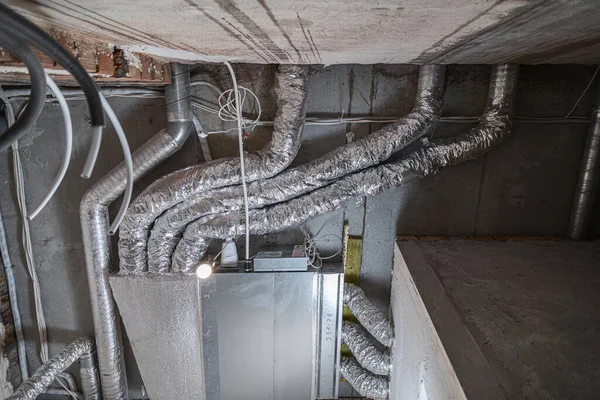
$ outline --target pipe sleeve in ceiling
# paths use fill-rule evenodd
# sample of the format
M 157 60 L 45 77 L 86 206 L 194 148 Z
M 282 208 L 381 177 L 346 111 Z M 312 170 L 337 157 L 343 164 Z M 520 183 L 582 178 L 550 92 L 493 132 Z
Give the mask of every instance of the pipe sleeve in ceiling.
M 437 65 L 420 66 L 416 101 L 411 112 L 394 123 L 388 125 L 365 138 L 339 147 L 323 156 L 280 174 L 270 179 L 255 181 L 248 185 L 249 201 L 249 208 L 257 208 L 289 200 L 322 187 L 346 175 L 380 163 L 423 136 L 439 119 L 443 102 L 445 66 Z M 150 272 L 161 273 L 169 269 L 173 252 L 179 240 L 182 230 L 191 222 L 208 214 L 215 214 L 243 208 L 243 195 L 241 186 L 233 186 L 214 191 L 183 202 L 168 210 L 155 221 L 148 244 L 148 267 Z M 196 238 L 192 238 L 192 242 L 188 243 L 188 247 L 194 247 Z
M 102 389 L 103 399 L 114 400 L 128 399 L 127 383 L 119 325 L 115 306 L 108 280 L 111 268 L 108 206 L 124 192 L 126 183 L 126 167 L 121 163 L 102 178 L 83 196 L 80 207 L 80 216 L 91 304 Z M 191 132 L 191 119 L 187 120 L 185 116 L 191 114 L 185 111 L 191 109 L 191 100 L 189 86 L 189 67 L 173 63 L 172 74 L 172 81 L 182 81 L 188 89 L 183 91 L 168 91 L 166 96 L 177 95 L 177 99 L 167 98 L 168 129 L 159 131 L 132 154 L 135 181 L 140 178 L 180 149 Z M 180 109 L 180 113 L 175 112 L 175 108 Z M 179 99 L 185 106 L 178 104 Z
M 138 273 L 147 269 L 147 244 L 150 228 L 156 218 L 166 210 L 184 201 L 212 189 L 241 183 L 240 163 L 238 157 L 231 157 L 179 170 L 163 177 L 153 183 L 136 198 L 129 208 L 120 230 L 119 251 L 121 273 Z M 247 155 L 245 159 L 246 181 L 249 182 L 274 176 L 287 167 L 295 157 L 302 141 L 302 133 L 305 116 L 307 92 L 306 86 L 308 73 L 307 66 L 289 65 L 280 65 L 276 77 L 276 100 L 278 109 L 274 122 L 274 128 L 270 143 L 260 151 Z
M 487 104 L 478 126 L 467 132 L 454 137 L 435 140 L 428 145 L 396 161 L 349 175 L 324 187 L 307 194 L 280 204 L 250 211 L 250 230 L 252 234 L 259 235 L 279 231 L 302 224 L 312 218 L 332 211 L 344 205 L 346 201 L 358 196 L 372 196 L 386 190 L 404 185 L 435 173 L 441 168 L 475 159 L 500 144 L 510 132 L 518 72 L 518 66 L 510 64 L 493 66 Z M 190 272 L 206 251 L 206 245 L 210 238 L 224 239 L 237 237 L 244 234 L 244 218 L 238 211 L 226 214 L 201 218 L 188 226 L 173 255 L 172 270 L 176 272 Z

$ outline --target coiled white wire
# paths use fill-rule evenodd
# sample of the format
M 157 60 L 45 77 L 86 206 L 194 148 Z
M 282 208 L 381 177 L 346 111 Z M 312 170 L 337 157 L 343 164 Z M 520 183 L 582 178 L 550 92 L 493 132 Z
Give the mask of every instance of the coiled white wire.
M 23 172 L 17 140 L 12 144 L 13 156 L 13 166 L 18 205 L 20 211 L 22 223 L 22 244 L 24 248 L 27 268 L 31 279 L 34 295 L 34 306 L 36 314 L 36 320 L 40 342 L 40 356 L 42 363 L 46 363 L 49 358 L 49 354 L 47 332 L 47 327 L 44 315 L 41 297 L 41 291 L 36 269 L 28 215 L 26 203 Z M 82 396 L 74 390 L 76 390 L 73 378 L 67 372 L 60 372 L 57 377 L 65 380 L 69 386 L 68 389 L 58 378 L 57 381 L 73 399 L 79 400 Z M 3 98 L 5 101 L 7 122 L 10 127 L 15 121 L 14 112 L 12 106 L 8 100 Z

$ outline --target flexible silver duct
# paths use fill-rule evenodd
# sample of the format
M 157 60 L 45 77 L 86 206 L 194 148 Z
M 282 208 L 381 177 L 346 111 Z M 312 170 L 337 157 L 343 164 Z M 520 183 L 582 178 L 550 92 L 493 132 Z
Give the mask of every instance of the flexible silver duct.
M 250 230 L 252 234 L 259 235 L 282 230 L 299 225 L 312 218 L 332 211 L 344 205 L 346 201 L 356 197 L 369 196 L 412 182 L 437 172 L 440 168 L 461 163 L 478 157 L 500 144 L 510 131 L 518 69 L 517 65 L 504 64 L 493 67 L 487 105 L 481 118 L 479 126 L 466 133 L 451 138 L 439 139 L 399 160 L 347 176 L 327 186 L 290 201 L 250 212 Z M 176 272 L 190 272 L 205 253 L 209 238 L 227 239 L 243 235 L 244 231 L 243 217 L 238 211 L 222 215 L 201 218 L 188 226 L 184 234 L 184 240 L 180 241 L 173 256 L 172 270 Z
M 120 164 L 101 179 L 83 196 L 80 208 L 80 215 L 95 334 L 103 398 L 109 400 L 128 399 L 127 383 L 119 328 L 116 311 L 108 280 L 111 268 L 108 210 L 108 206 L 125 191 L 126 173 L 124 165 Z M 172 83 L 167 89 L 168 130 L 161 130 L 133 153 L 134 177 L 137 180 L 180 149 L 192 130 L 189 67 L 173 63 L 172 72 Z
M 166 210 L 205 191 L 225 186 L 239 184 L 241 180 L 240 163 L 236 156 L 186 168 L 163 177 L 155 182 L 137 197 L 129 208 L 120 230 L 119 252 L 121 272 L 138 273 L 147 269 L 147 244 L 150 228 L 156 218 Z M 302 133 L 306 109 L 307 92 L 306 87 L 308 72 L 307 66 L 289 65 L 280 65 L 276 77 L 276 93 L 278 110 L 274 122 L 274 129 L 270 143 L 263 149 L 245 157 L 246 178 L 248 182 L 271 177 L 277 174 L 287 167 L 295 157 L 302 141 Z
M 386 376 L 377 375 L 365 369 L 353 358 L 345 358 L 341 361 L 340 372 L 343 378 L 356 390 L 363 396 L 369 398 L 376 400 L 384 400 L 388 398 L 389 394 L 389 378 Z
M 592 214 L 596 196 L 599 189 L 600 181 L 600 82 L 597 89 L 595 105 L 592 111 L 590 128 L 587 137 L 582 160 L 581 168 L 571 215 L 568 231 L 568 238 L 572 240 L 585 240 L 589 234 L 589 229 L 591 224 Z
M 283 172 L 277 176 L 267 180 L 254 181 L 248 187 L 250 209 L 286 201 L 324 186 L 346 175 L 380 163 L 422 136 L 436 123 L 439 118 L 443 101 L 445 66 L 435 65 L 428 65 L 420 67 L 417 94 L 414 107 L 409 114 L 363 139 L 342 146 L 325 155 L 296 168 Z M 180 233 L 190 222 L 208 214 L 215 214 L 233 210 L 240 210 L 243 206 L 243 198 L 242 187 L 233 186 L 205 194 L 179 204 L 166 212 L 156 220 L 148 244 L 148 267 L 151 272 L 162 273 L 169 269 L 173 251 L 179 240 Z M 194 247 L 195 243 L 187 243 L 188 247 Z
M 383 375 L 389 375 L 391 368 L 391 363 L 389 350 L 382 350 L 373 344 L 371 340 L 359 325 L 353 322 L 348 321 L 344 321 L 342 328 L 342 340 L 348 347 L 360 365 L 374 374 Z
M 387 347 L 392 348 L 394 341 L 394 330 L 389 320 L 367 296 L 361 288 L 351 283 L 345 283 L 344 288 L 344 295 L 343 297 L 344 303 L 361 324 L 374 338 Z
M 58 374 L 66 369 L 81 357 L 88 359 L 93 357 L 93 341 L 89 338 L 83 337 L 70 344 L 58 354 L 40 367 L 28 380 L 24 381 L 8 400 L 34 400 L 39 395 L 45 392 L 46 388 L 55 380 Z M 89 380 L 87 385 L 83 387 L 84 400 L 99 400 L 98 394 L 99 388 L 90 384 Z M 82 376 L 92 374 L 98 375 L 92 363 L 87 363 L 85 370 L 82 368 Z M 90 371 L 91 367 L 95 371 Z M 95 384 L 99 382 L 96 379 Z
M 95 360 L 95 351 L 84 352 L 80 357 L 80 375 L 82 392 L 85 400 L 101 400 L 100 385 L 100 380 Z

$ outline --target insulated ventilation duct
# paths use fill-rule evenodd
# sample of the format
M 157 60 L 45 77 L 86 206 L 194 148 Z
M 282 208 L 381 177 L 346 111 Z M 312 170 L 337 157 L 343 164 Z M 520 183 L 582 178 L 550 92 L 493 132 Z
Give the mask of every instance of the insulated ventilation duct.
M 166 210 L 184 201 L 199 195 L 209 190 L 241 183 L 240 163 L 238 157 L 215 160 L 208 163 L 192 166 L 165 176 L 153 183 L 136 198 L 129 208 L 120 230 L 119 252 L 121 273 L 138 273 L 147 270 L 147 241 L 150 229 L 155 219 Z M 276 100 L 278 109 L 274 122 L 274 128 L 270 143 L 260 151 L 245 156 L 246 181 L 250 182 L 271 177 L 285 169 L 294 159 L 301 145 L 307 94 L 306 86 L 308 74 L 307 66 L 283 65 L 278 68 L 276 79 Z
M 250 208 L 257 208 L 286 201 L 325 186 L 349 174 L 377 164 L 388 159 L 392 155 L 422 137 L 439 119 L 443 98 L 445 67 L 433 65 L 420 67 L 417 95 L 413 110 L 406 116 L 361 140 L 344 145 L 323 156 L 298 167 L 285 171 L 273 178 L 256 181 L 248 185 L 249 201 Z M 183 229 L 191 222 L 203 216 L 241 209 L 243 205 L 243 195 L 241 186 L 232 186 L 206 193 L 181 203 L 167 211 L 155 221 L 148 245 L 148 268 L 150 272 L 161 273 L 169 270 L 171 263 L 171 257 Z M 198 259 L 194 252 L 187 255 L 177 252 L 183 257 L 175 256 L 172 261 L 174 270 L 187 269 L 187 265 L 194 264 Z M 183 238 L 186 249 L 193 249 L 197 246 L 196 239 Z M 135 271 L 145 272 L 145 265 L 140 264 Z
M 493 66 L 487 104 L 478 126 L 470 131 L 451 138 L 438 139 L 404 157 L 399 160 L 351 174 L 328 185 L 286 202 L 263 208 L 250 211 L 250 234 L 260 235 L 279 231 L 300 225 L 312 218 L 335 210 L 341 207 L 349 200 L 356 197 L 372 196 L 389 189 L 398 187 L 436 173 L 442 168 L 478 158 L 501 143 L 510 132 L 519 66 L 504 64 Z M 191 271 L 204 254 L 211 238 L 224 239 L 237 237 L 244 234 L 244 215 L 238 211 L 216 216 L 211 215 L 199 219 L 188 226 L 173 255 L 173 271 L 186 273 Z
M 70 344 L 54 357 L 44 364 L 27 380 L 21 384 L 21 385 L 8 400 L 32 400 L 37 399 L 38 395 L 43 394 L 48 386 L 54 382 L 58 375 L 79 359 L 81 360 L 80 367 L 80 374 L 82 385 L 82 390 L 85 400 L 100 400 L 100 396 L 98 372 L 95 366 L 93 357 L 94 351 L 93 341 L 89 338 L 83 337 Z
M 593 214 L 594 206 L 600 183 L 600 83 L 597 89 L 594 107 L 592 109 L 591 122 L 586 140 L 575 197 L 572 208 L 567 237 L 571 240 L 584 240 L 589 237 Z
M 380 349 L 380 346 L 372 342 L 359 325 L 345 320 L 342 330 L 342 340 L 348 347 L 355 358 L 346 358 L 341 361 L 340 374 L 363 396 L 376 399 L 387 399 L 389 391 L 389 375 L 391 371 L 390 350 L 394 343 L 394 331 L 391 323 L 383 314 L 367 297 L 362 288 L 350 283 L 345 283 L 344 288 L 343 302 L 366 330 L 380 343 L 385 346 L 385 350 Z
M 82 198 L 80 209 L 80 216 L 94 327 L 103 398 L 107 400 L 115 400 L 128 399 L 128 394 L 122 346 L 116 310 L 108 280 L 111 268 L 108 206 L 124 192 L 126 183 L 126 172 L 124 164 L 120 164 L 97 182 Z M 189 66 L 173 64 L 172 71 L 172 83 L 166 88 L 166 96 L 168 119 L 167 129 L 158 132 L 132 154 L 135 180 L 139 179 L 181 148 L 192 130 Z

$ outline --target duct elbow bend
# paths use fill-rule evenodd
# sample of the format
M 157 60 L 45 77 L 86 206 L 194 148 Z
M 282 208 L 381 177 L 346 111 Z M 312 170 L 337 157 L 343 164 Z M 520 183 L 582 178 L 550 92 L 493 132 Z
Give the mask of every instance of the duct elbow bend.
M 80 204 L 80 217 L 87 220 L 90 216 L 94 214 L 101 208 L 102 204 L 101 197 L 96 189 L 98 186 L 94 185 L 85 192 L 81 199 Z
M 191 120 L 187 121 L 168 121 L 167 126 L 167 132 L 171 138 L 176 148 L 175 150 L 179 150 L 183 145 L 192 132 L 193 126 L 192 121 Z
M 180 148 L 187 139 L 192 131 L 193 127 L 192 119 L 193 115 L 191 105 L 190 66 L 177 63 L 172 64 L 171 84 L 166 87 L 165 92 L 167 115 L 167 132 L 174 143 Z

